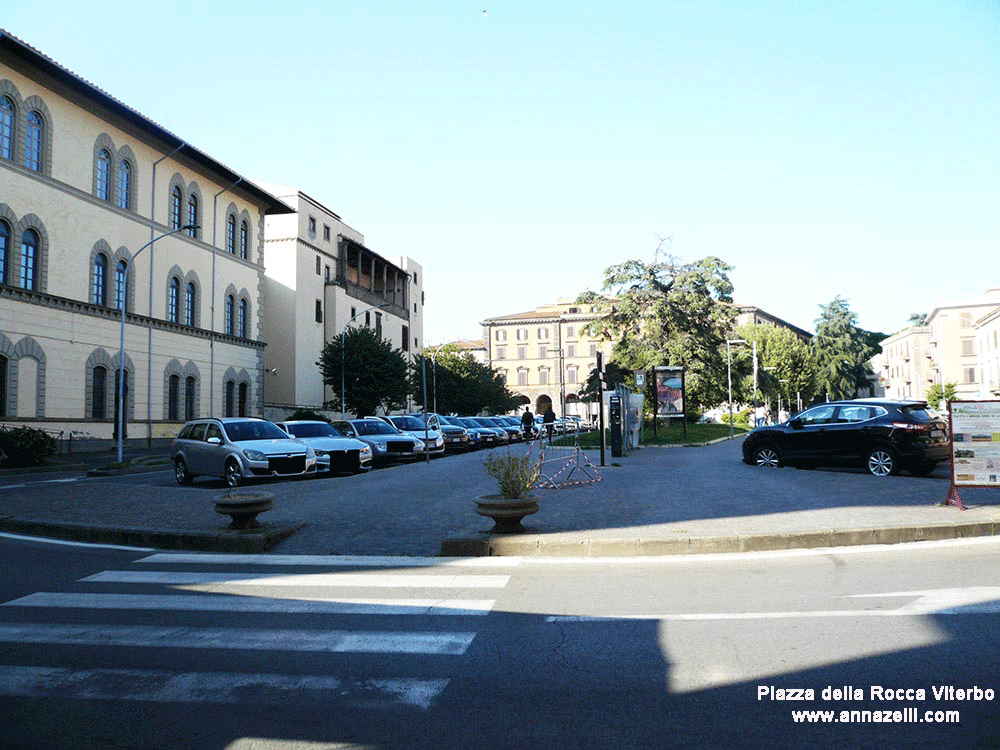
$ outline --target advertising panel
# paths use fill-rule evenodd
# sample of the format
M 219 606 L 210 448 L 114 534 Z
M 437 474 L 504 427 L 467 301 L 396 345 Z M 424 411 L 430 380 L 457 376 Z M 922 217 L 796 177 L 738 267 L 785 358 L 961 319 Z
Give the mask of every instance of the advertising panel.
M 684 413 L 684 397 L 683 368 L 677 367 L 656 367 L 655 372 L 657 400 L 656 405 L 656 415 L 663 418 L 682 417 Z
M 1000 401 L 953 401 L 950 405 L 950 425 L 952 445 L 952 482 L 954 486 L 979 487 L 1000 487 Z

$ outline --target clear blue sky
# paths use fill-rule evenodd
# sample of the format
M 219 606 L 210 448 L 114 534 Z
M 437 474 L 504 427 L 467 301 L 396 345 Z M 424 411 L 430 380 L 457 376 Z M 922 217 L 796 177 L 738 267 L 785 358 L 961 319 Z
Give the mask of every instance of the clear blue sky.
M 733 266 L 734 297 L 811 331 L 820 305 L 844 296 L 863 327 L 892 333 L 942 300 L 977 296 L 1000 283 L 1000 1 L 877 0 L 578 2 L 519 0 L 501 2 L 332 0 L 289 3 L 213 0 L 150 3 L 0 0 L 0 26 L 243 175 L 300 187 L 365 235 L 367 246 L 386 256 L 409 255 L 425 266 L 427 343 L 479 336 L 483 317 L 520 312 L 589 289 L 600 291 L 605 267 L 630 258 L 651 259 L 660 238 L 671 237 L 670 252 L 687 262 L 715 254 Z

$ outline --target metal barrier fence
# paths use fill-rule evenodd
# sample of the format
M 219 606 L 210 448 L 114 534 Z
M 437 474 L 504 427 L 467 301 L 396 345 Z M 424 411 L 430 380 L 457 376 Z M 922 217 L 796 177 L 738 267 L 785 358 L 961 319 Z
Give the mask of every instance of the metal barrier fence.
M 533 488 L 551 488 L 556 489 L 599 482 L 602 477 L 580 446 L 580 433 L 579 429 L 549 438 L 544 426 L 536 438 L 529 443 L 528 450 L 530 455 L 536 445 L 538 450 L 537 466 L 539 474 Z M 572 443 L 567 439 L 572 435 Z

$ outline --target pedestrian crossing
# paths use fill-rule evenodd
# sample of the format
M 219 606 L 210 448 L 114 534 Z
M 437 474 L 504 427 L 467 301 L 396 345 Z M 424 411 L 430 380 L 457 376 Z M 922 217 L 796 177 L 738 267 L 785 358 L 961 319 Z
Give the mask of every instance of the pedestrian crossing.
M 38 591 L 0 605 L 0 696 L 81 700 L 118 700 L 163 703 L 339 703 L 430 708 L 445 690 L 511 576 L 500 569 L 518 565 L 516 560 L 493 562 L 407 558 L 341 558 L 321 556 L 214 555 L 155 553 L 118 568 L 85 576 L 59 591 Z

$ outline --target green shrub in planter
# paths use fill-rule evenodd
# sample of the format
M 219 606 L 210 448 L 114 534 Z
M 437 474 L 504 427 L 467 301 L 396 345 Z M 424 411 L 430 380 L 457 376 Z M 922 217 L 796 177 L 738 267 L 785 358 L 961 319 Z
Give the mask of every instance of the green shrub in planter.
M 526 495 L 539 477 L 538 467 L 533 463 L 528 453 L 516 457 L 509 450 L 502 454 L 493 453 L 483 463 L 487 474 L 498 481 L 501 493 L 504 498 L 519 499 Z
M 56 442 L 54 438 L 42 430 L 26 427 L 21 427 L 12 429 L 0 430 L 0 449 L 6 456 L 2 464 L 2 468 L 37 466 L 45 464 L 50 456 L 56 452 Z

